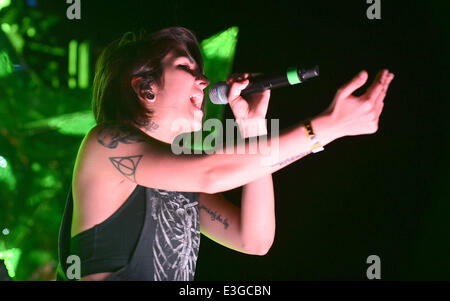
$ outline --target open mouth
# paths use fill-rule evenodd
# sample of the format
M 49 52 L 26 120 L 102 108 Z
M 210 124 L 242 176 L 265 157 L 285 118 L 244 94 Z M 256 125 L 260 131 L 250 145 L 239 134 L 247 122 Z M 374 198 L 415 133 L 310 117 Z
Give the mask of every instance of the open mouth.
M 198 94 L 190 96 L 190 100 L 193 105 L 198 109 L 201 110 L 202 108 L 203 99 L 203 95 L 196 95 Z

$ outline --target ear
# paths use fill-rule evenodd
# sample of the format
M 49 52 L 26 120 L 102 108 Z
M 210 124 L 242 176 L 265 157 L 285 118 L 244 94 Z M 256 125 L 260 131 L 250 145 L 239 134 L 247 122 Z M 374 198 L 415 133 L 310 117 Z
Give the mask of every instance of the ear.
M 147 95 L 150 93 L 156 95 L 156 92 L 154 88 L 150 84 L 146 84 L 145 80 L 141 77 L 133 77 L 131 80 L 131 85 L 136 94 L 141 101 L 146 102 L 154 102 L 156 98 L 150 99 Z

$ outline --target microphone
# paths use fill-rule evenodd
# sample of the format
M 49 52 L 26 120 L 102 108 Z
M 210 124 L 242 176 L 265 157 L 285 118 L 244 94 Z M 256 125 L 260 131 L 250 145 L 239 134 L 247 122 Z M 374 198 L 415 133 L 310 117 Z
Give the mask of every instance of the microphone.
M 249 84 L 245 89 L 241 91 L 240 95 L 244 96 L 255 93 L 263 92 L 264 90 L 278 88 L 298 84 L 315 77 L 319 76 L 319 66 L 315 65 L 313 68 L 305 69 L 294 67 L 287 68 L 289 69 L 281 75 L 260 75 L 253 78 L 249 78 Z M 215 84 L 209 89 L 209 97 L 212 103 L 222 105 L 226 105 L 228 102 L 228 97 L 230 86 L 223 81 Z

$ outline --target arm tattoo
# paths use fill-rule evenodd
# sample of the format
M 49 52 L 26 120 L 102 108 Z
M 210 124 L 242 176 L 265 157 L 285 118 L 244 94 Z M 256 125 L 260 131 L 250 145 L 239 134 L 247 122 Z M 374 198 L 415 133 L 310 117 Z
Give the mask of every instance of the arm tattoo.
M 216 220 L 224 225 L 224 228 L 227 229 L 229 225 L 228 222 L 229 221 L 225 218 L 224 220 L 223 218 L 220 214 L 218 215 L 217 216 L 217 211 L 214 211 L 214 212 L 210 209 L 209 209 L 205 206 L 204 205 L 200 205 L 199 208 L 199 210 L 203 209 L 204 210 L 210 215 L 212 221 L 214 221 Z
M 290 163 L 294 161 L 311 153 L 311 151 L 309 151 L 304 153 L 303 153 L 299 155 L 289 158 L 275 164 L 271 165 L 271 167 L 279 166 L 283 166 Z
M 142 157 L 142 155 L 134 155 L 136 156 L 120 157 L 109 157 L 110 160 L 114 167 L 123 175 L 131 180 L 136 183 L 136 181 L 135 176 L 137 167 Z
M 125 126 L 115 125 L 111 126 L 107 126 L 103 127 L 98 131 L 97 136 L 97 141 L 102 145 L 111 149 L 113 149 L 117 147 L 119 143 L 130 144 L 142 142 L 144 141 L 139 135 L 134 132 L 129 128 Z

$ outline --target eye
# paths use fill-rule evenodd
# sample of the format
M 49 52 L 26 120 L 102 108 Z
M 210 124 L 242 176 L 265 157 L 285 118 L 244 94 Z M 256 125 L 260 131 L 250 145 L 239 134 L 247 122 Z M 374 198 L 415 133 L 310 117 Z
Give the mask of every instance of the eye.
M 184 69 L 188 71 L 192 71 L 188 65 L 179 65 L 178 66 L 182 68 L 180 69 Z

